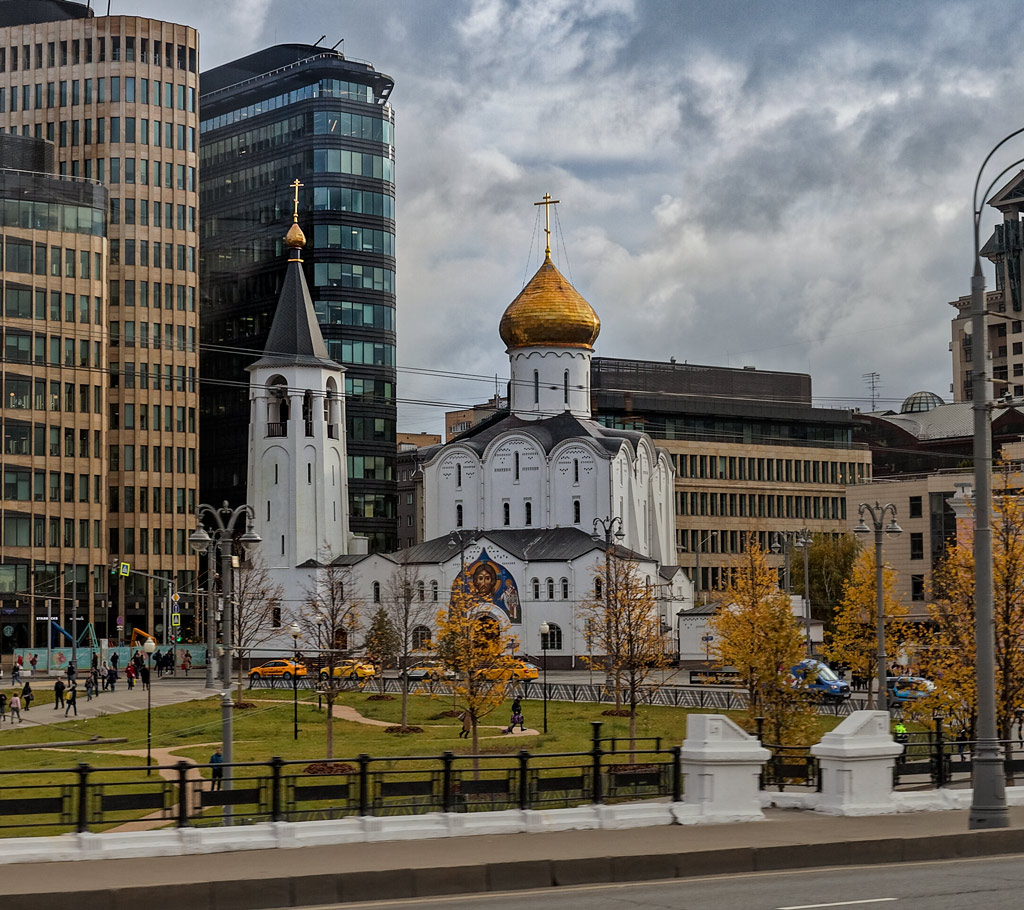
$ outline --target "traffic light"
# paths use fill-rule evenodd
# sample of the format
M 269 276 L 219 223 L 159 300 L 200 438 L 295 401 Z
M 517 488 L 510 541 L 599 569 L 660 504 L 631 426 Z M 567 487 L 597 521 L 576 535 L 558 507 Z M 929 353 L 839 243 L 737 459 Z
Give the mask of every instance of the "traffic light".
M 115 559 L 112 562 L 110 566 L 110 572 L 111 576 L 117 576 L 119 573 L 119 561 Z

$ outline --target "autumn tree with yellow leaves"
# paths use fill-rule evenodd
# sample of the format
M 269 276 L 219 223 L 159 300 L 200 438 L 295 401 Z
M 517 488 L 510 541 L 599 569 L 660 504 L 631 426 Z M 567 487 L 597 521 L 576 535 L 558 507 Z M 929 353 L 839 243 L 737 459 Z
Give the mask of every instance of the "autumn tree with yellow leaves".
M 714 654 L 721 665 L 734 668 L 747 691 L 748 703 L 746 727 L 753 730 L 756 717 L 763 717 L 769 734 L 775 743 L 786 745 L 804 745 L 813 730 L 814 704 L 806 686 L 811 680 L 794 680 L 791 670 L 805 655 L 805 643 L 800 623 L 793 613 L 789 596 L 779 589 L 777 571 L 768 564 L 764 551 L 753 541 L 736 567 L 729 585 L 719 596 L 720 608 L 708 623 L 714 636 Z
M 437 652 L 444 664 L 456 673 L 452 685 L 454 701 L 467 713 L 471 726 L 472 752 L 477 755 L 479 746 L 478 727 L 480 721 L 504 703 L 512 677 L 518 640 L 508 632 L 502 622 L 485 609 L 481 609 L 470 593 L 461 574 L 453 587 L 448 607 L 438 612 L 436 620 L 436 634 Z
M 916 706 L 928 715 L 937 708 L 949 718 L 948 726 L 973 738 L 977 710 L 973 539 L 969 533 L 951 548 L 934 574 L 928 627 L 919 628 L 915 643 L 921 674 L 936 683 L 936 691 Z M 1007 468 L 1002 471 L 1002 484 L 992 498 L 992 529 L 997 728 L 1001 741 L 1011 741 L 1015 710 L 1024 704 L 1024 500 L 1020 492 L 1021 476 Z
M 595 664 L 604 664 L 614 685 L 618 710 L 625 700 L 628 706 L 630 746 L 636 741 L 637 709 L 642 688 L 651 684 L 653 671 L 662 669 L 670 664 L 670 645 L 649 577 L 643 574 L 639 563 L 628 555 L 612 551 L 605 562 L 595 568 L 596 577 L 602 580 L 601 591 L 580 605 L 588 649 Z
M 825 638 L 823 654 L 827 661 L 848 667 L 853 675 L 872 682 L 869 686 L 869 704 L 876 704 L 877 700 L 871 693 L 877 693 L 877 606 L 875 553 L 873 548 L 863 548 L 856 557 L 850 575 L 844 583 L 840 600 L 833 617 L 832 627 Z M 909 609 L 895 596 L 896 572 L 883 565 L 883 605 L 887 650 L 891 656 L 907 637 L 906 618 Z

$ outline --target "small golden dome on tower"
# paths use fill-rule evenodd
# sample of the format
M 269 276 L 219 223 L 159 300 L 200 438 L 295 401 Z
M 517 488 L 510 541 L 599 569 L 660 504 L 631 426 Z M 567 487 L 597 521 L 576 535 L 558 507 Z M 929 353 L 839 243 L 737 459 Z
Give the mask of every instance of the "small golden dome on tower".
M 572 347 L 591 348 L 600 331 L 600 320 L 593 308 L 572 286 L 558 270 L 547 255 L 541 267 L 503 314 L 499 328 L 500 336 L 508 348 L 539 346 L 544 347 Z
M 284 238 L 286 246 L 295 249 L 302 249 L 306 244 L 306 236 L 297 223 L 293 223 Z

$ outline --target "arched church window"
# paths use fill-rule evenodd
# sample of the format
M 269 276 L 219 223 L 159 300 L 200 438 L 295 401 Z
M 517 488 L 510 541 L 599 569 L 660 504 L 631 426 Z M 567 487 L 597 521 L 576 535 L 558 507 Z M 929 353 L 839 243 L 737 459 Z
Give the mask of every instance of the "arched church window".
M 573 482 L 579 484 L 579 459 L 573 459 Z
M 417 596 L 419 601 L 421 602 L 425 601 L 425 584 L 422 580 L 417 583 Z
M 573 520 L 575 524 L 580 524 L 581 520 L 581 504 L 579 500 L 573 500 Z
M 524 509 L 525 513 L 524 519 L 525 518 L 524 524 L 527 526 L 532 526 L 532 503 L 526 500 Z
M 374 603 L 381 603 L 381 589 L 380 582 L 374 580 L 372 587 L 372 598 Z
M 558 624 L 547 622 L 549 632 L 546 635 L 542 633 L 541 637 L 542 641 L 542 650 L 561 650 L 563 646 L 563 639 L 562 630 Z
M 561 596 L 563 600 L 569 600 L 569 583 L 567 578 L 561 578 Z
M 431 646 L 431 633 L 429 627 L 422 625 L 418 625 L 413 628 L 412 633 L 412 645 L 414 650 L 428 650 Z
M 519 481 L 520 477 L 520 454 L 518 451 L 514 453 L 513 463 L 514 462 L 513 470 L 514 476 L 514 481 Z
M 533 578 L 531 581 L 532 591 L 532 595 L 534 600 L 540 600 L 540 584 L 539 579 Z
M 534 399 L 534 404 L 539 404 L 539 371 L 535 370 L 533 373 Z
M 548 578 L 546 582 L 547 594 L 547 600 L 554 600 L 555 596 L 555 592 L 554 579 Z
M 503 526 L 510 526 L 510 503 L 506 502 L 503 505 Z
M 456 463 L 456 482 L 457 488 L 461 488 L 462 484 L 462 467 L 461 463 Z
M 564 403 L 568 408 L 569 402 L 569 371 L 565 370 L 563 376 L 563 393 Z
M 456 504 L 456 527 L 463 527 L 463 508 L 462 504 Z
M 436 580 L 431 582 L 431 599 L 434 603 L 438 601 L 438 596 L 439 590 L 438 583 Z
M 302 412 L 306 437 L 313 437 L 313 396 L 311 390 L 306 390 L 303 396 Z

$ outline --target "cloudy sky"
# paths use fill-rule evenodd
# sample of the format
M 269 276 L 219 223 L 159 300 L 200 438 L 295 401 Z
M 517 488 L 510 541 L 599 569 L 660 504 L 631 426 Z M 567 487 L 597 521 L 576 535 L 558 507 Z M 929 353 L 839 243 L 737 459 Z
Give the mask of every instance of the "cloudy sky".
M 1019 20 L 1019 5 L 1009 0 L 977 4 L 939 0 L 716 0 L 252 0 L 177 0 L 170 16 L 166 1 L 113 0 L 111 12 L 172 18 L 199 28 L 204 70 L 273 43 L 345 40 L 343 51 L 393 77 L 397 153 L 400 430 L 441 432 L 443 407 L 484 400 L 509 367 L 496 329 L 501 313 L 539 264 L 538 201 L 546 191 L 559 199 L 555 261 L 603 318 L 598 355 L 809 372 L 817 401 L 826 406 L 867 406 L 864 372 L 879 372 L 883 405 L 925 388 L 950 398 L 949 301 L 969 292 L 971 249 L 970 193 L 976 170 L 995 141 L 1024 123 L 1024 46 L 1005 35 Z M 1024 154 L 1020 140 L 992 174 Z M 441 378 L 423 370 L 467 374 Z

